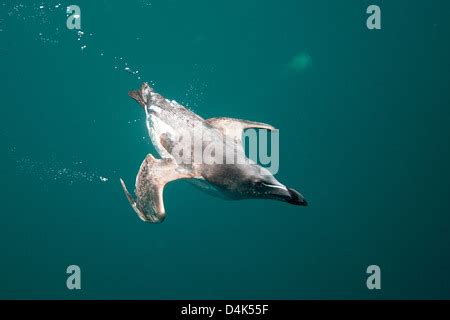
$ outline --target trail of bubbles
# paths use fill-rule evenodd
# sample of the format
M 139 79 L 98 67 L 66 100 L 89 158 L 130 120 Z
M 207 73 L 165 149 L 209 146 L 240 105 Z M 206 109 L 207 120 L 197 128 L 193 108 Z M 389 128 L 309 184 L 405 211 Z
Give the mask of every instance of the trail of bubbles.
M 206 70 L 200 70 L 199 64 L 194 64 L 193 69 L 193 76 L 191 80 L 187 85 L 183 99 L 183 103 L 193 111 L 193 107 L 197 107 L 204 102 L 205 94 L 207 92 L 208 84 L 206 81 L 202 80 L 198 74 L 202 71 L 203 72 Z
M 140 0 L 140 3 L 141 7 L 148 7 L 152 6 L 152 2 L 148 0 Z
M 141 80 L 140 70 L 136 67 L 132 67 L 122 56 L 119 61 L 117 55 L 111 54 L 108 56 L 105 51 L 96 47 L 94 33 L 90 32 L 83 28 L 83 30 L 67 30 L 65 23 L 65 19 L 61 19 L 61 16 L 69 17 L 71 13 L 69 9 L 70 4 L 62 4 L 64 2 L 54 1 L 31 3 L 25 3 L 14 1 L 0 3 L 1 13 L 5 12 L 7 16 L 0 16 L 0 32 L 8 32 L 7 26 L 12 24 L 8 23 L 10 19 L 26 22 L 27 28 L 35 35 L 34 39 L 44 44 L 59 44 L 64 34 L 72 33 L 79 45 L 80 51 L 93 53 L 109 59 L 109 63 L 114 66 L 114 70 L 123 71 L 133 76 L 138 80 Z M 143 1 L 142 5 L 147 7 L 151 5 L 151 1 Z M 58 21 L 58 25 L 55 25 L 55 21 Z M 140 40 L 137 36 L 136 41 Z
M 96 48 L 95 42 L 95 38 L 94 33 L 85 31 L 87 30 L 85 29 L 81 30 L 75 30 L 75 37 L 77 42 L 79 42 L 81 52 L 82 51 L 91 52 L 96 55 L 109 59 L 109 63 L 113 66 L 114 70 L 120 71 L 124 71 L 128 74 L 134 76 L 136 80 L 141 80 L 140 69 L 133 67 L 122 57 L 115 55 L 111 54 L 107 54 L 104 50 L 100 48 Z M 69 17 L 71 13 L 68 6 L 66 12 L 66 17 Z M 140 40 L 137 37 L 136 40 Z M 68 30 L 69 32 L 72 30 Z
M 140 68 L 133 65 L 124 57 L 107 52 L 103 49 L 96 46 L 95 35 L 84 28 L 81 30 L 70 30 L 66 28 L 65 20 L 60 17 L 65 14 L 67 19 L 72 13 L 69 9 L 70 4 L 65 2 L 55 1 L 28 3 L 13 0 L 13 1 L 4 2 L 0 4 L 5 10 L 7 17 L 0 17 L 0 32 L 7 31 L 3 25 L 8 25 L 4 20 L 14 18 L 20 21 L 25 21 L 32 29 L 36 33 L 35 39 L 45 44 L 59 44 L 61 39 L 64 34 L 72 34 L 80 49 L 83 54 L 90 54 L 97 55 L 105 59 L 105 62 L 118 72 L 124 72 L 132 76 L 137 80 L 143 79 Z M 198 106 L 203 100 L 207 86 L 206 82 L 202 81 L 194 74 L 194 78 L 188 85 L 185 96 L 186 106 Z M 140 0 L 140 6 L 143 8 L 150 8 L 153 3 L 149 0 Z M 194 65 L 194 72 L 195 74 L 198 70 L 198 65 Z M 136 37 L 136 41 L 140 41 L 140 37 Z M 59 24 L 55 27 L 55 21 Z M 151 81 L 152 86 L 156 85 Z
M 55 2 L 53 4 L 33 3 L 19 3 L 16 1 L 10 1 L 6 2 L 3 2 L 0 6 L 3 12 L 7 15 L 0 17 L 0 23 L 5 25 L 0 27 L 0 31 L 9 31 L 7 26 L 14 25 L 9 23 L 11 19 L 24 22 L 26 27 L 32 26 L 32 31 L 36 37 L 34 39 L 46 44 L 58 44 L 61 38 L 61 28 L 53 24 L 51 18 L 53 14 L 57 14 L 62 12 L 61 3 Z
M 111 54 L 102 49 L 97 47 L 94 33 L 85 28 L 81 30 L 70 30 L 66 28 L 65 20 L 60 17 L 65 14 L 67 19 L 72 13 L 69 9 L 69 5 L 65 3 L 55 1 L 47 3 L 39 2 L 31 4 L 19 3 L 13 1 L 7 4 L 2 2 L 1 6 L 5 7 L 9 18 L 15 18 L 19 20 L 26 20 L 28 24 L 33 24 L 32 31 L 37 30 L 37 35 L 35 39 L 45 44 L 58 44 L 63 34 L 72 35 L 83 54 L 97 55 L 103 58 L 106 64 L 119 72 L 125 72 L 133 77 L 137 80 L 141 80 L 143 77 L 139 68 L 131 64 L 122 56 Z M 208 86 L 206 82 L 201 80 L 197 75 L 199 66 L 196 64 L 194 67 L 194 73 L 193 78 L 187 87 L 184 100 L 187 107 L 195 107 L 199 105 L 203 102 L 205 92 Z M 147 7 L 151 7 L 151 2 L 147 0 L 142 0 L 140 6 Z M 0 30 L 3 30 L 4 17 L 0 17 Z M 153 80 L 148 82 L 155 87 Z M 58 26 L 55 27 L 55 21 L 58 21 Z M 140 41 L 140 37 L 136 37 L 136 41 Z M 63 25 L 59 24 L 63 21 Z
M 29 156 L 19 153 L 15 147 L 12 147 L 8 150 L 19 171 L 31 177 L 47 183 L 56 183 L 56 182 L 71 186 L 75 184 L 84 183 L 106 183 L 111 179 L 104 174 L 100 174 L 98 170 L 94 170 L 87 167 L 82 160 L 74 160 L 69 163 L 64 163 L 53 158 L 45 161 L 36 160 Z

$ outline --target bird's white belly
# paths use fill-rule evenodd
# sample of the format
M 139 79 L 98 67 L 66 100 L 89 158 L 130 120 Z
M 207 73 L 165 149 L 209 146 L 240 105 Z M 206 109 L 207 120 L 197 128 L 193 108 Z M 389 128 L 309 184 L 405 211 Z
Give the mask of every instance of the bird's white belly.
M 150 138 L 157 151 L 162 158 L 174 158 L 162 145 L 160 139 L 161 135 L 167 134 L 170 136 L 175 136 L 175 132 L 174 128 L 169 125 L 154 114 L 152 113 L 147 113 L 147 127 Z

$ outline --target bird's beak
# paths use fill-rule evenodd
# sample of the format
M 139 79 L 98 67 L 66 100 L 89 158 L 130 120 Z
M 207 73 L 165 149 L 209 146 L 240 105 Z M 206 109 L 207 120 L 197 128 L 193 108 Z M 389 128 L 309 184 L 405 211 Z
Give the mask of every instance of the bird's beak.
M 276 185 L 267 185 L 265 186 L 270 187 L 270 194 L 276 199 L 288 202 L 289 203 L 295 205 L 303 206 L 307 206 L 308 204 L 302 194 L 295 190 L 281 185 L 280 186 Z
M 287 189 L 289 193 L 289 199 L 287 200 L 286 201 L 291 204 L 302 206 L 307 206 L 308 204 L 306 200 L 303 196 L 302 194 L 295 190 L 290 188 L 287 188 Z

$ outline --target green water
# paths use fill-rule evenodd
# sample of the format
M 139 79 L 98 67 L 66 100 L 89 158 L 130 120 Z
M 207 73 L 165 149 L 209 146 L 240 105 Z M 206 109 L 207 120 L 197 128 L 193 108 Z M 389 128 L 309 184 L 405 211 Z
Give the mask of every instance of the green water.
M 19 1 L 0 1 L 0 135 L 1 149 L 0 298 L 138 298 L 142 299 L 191 298 L 309 299 L 314 298 L 450 298 L 449 105 L 449 1 L 232 1 L 78 1 L 74 3 L 43 2 Z M 226 201 L 208 196 L 182 180 L 169 184 L 164 192 L 167 220 L 161 225 L 143 224 L 131 209 L 121 189 L 118 177 L 123 177 L 131 187 L 140 164 L 148 152 L 157 155 L 147 136 L 143 112 L 127 95 L 128 90 L 137 88 L 142 81 L 151 81 L 159 93 L 187 104 L 202 117 L 228 116 L 270 123 L 280 129 L 280 168 L 277 179 L 303 193 L 310 204 L 307 208 L 266 200 Z M 83 36 L 78 41 L 76 31 L 66 29 L 66 5 L 80 5 Z M 379 4 L 382 11 L 382 30 L 369 31 L 366 26 L 368 4 Z M 373 263 L 381 267 L 382 290 L 369 291 L 366 286 L 366 268 Z M 80 265 L 82 289 L 71 291 L 66 288 L 66 267 L 72 264 Z M 125 63 L 140 74 L 133 75 L 124 71 Z

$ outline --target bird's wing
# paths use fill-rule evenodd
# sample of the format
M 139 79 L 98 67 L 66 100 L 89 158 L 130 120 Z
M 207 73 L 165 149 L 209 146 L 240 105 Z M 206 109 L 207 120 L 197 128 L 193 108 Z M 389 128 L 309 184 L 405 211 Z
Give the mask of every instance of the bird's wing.
M 159 223 L 163 221 L 165 217 L 165 211 L 163 199 L 163 191 L 164 187 L 168 182 L 179 179 L 188 178 L 193 178 L 193 175 L 179 167 L 173 159 L 156 159 L 149 153 L 142 163 L 136 178 L 135 191 L 136 199 L 129 193 L 122 178 L 121 183 L 125 193 L 131 205 L 141 220 L 146 222 Z
M 245 120 L 232 118 L 222 117 L 218 117 L 216 118 L 212 118 L 205 120 L 208 124 L 215 128 L 219 130 L 226 136 L 233 138 L 236 143 L 242 144 L 242 135 L 245 129 L 252 129 L 250 128 L 259 129 L 264 129 L 272 131 L 278 130 L 270 125 L 265 123 L 249 121 Z

